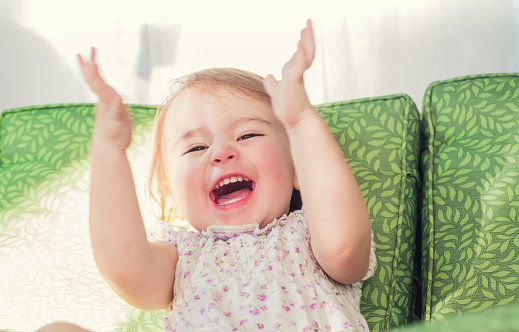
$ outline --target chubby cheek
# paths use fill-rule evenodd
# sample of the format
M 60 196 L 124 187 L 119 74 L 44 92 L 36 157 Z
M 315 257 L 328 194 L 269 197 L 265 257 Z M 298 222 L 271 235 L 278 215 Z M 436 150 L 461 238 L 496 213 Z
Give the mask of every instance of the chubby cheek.
M 257 151 L 257 162 L 261 164 L 261 169 L 265 172 L 263 176 L 266 176 L 271 182 L 278 194 L 285 192 L 291 196 L 294 182 L 294 169 L 292 161 L 290 157 L 290 151 L 289 151 L 281 145 L 277 144 L 263 147 Z
M 170 167 L 168 170 L 168 177 L 171 190 L 177 206 L 178 213 L 183 217 L 189 220 L 190 214 L 194 211 L 199 210 L 199 207 L 203 200 L 204 191 L 202 191 L 204 175 L 198 167 L 185 163 L 180 163 L 176 162 L 174 167 Z

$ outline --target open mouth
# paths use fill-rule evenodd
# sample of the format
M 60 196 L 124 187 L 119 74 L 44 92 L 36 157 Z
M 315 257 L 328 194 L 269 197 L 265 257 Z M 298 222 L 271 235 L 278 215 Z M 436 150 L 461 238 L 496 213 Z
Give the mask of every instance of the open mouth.
M 253 181 L 241 176 L 231 176 L 233 177 L 222 178 L 219 182 L 215 187 L 210 194 L 210 196 L 214 203 L 219 206 L 225 206 L 234 203 L 238 202 L 246 198 L 251 194 L 254 189 L 254 183 Z

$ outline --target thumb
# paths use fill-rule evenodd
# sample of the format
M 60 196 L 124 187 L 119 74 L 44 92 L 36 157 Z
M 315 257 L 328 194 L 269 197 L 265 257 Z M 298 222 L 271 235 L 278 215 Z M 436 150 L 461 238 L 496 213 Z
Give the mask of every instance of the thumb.
M 278 82 L 274 77 L 274 76 L 270 74 L 264 79 L 263 84 L 266 90 L 270 97 L 272 97 L 278 84 Z

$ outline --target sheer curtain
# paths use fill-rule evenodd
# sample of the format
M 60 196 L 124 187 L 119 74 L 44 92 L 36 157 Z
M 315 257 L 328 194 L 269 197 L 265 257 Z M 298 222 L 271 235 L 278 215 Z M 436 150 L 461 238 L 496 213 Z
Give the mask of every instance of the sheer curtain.
M 320 72 L 323 78 L 323 101 L 333 101 L 403 92 L 409 94 L 420 108 L 423 94 L 427 85 L 434 81 L 465 75 L 488 73 L 515 72 L 519 71 L 518 1 L 496 1 L 481 0 L 471 1 L 459 1 L 434 0 L 432 1 L 394 1 L 366 2 L 362 5 L 352 6 L 331 20 L 322 20 L 320 28 L 320 54 L 322 65 Z
M 279 77 L 282 65 L 291 56 L 306 18 L 313 18 L 316 32 L 317 54 L 314 65 L 307 74 L 307 86 L 313 104 L 401 92 L 408 93 L 420 105 L 424 88 L 432 81 L 456 76 L 488 72 L 516 72 L 519 66 L 518 17 L 518 0 L 424 0 L 354 1 L 350 0 L 300 1 L 179 1 L 151 0 L 145 4 L 116 0 L 108 2 L 97 0 L 86 2 L 73 2 L 65 0 L 5 0 L 0 3 L 0 74 L 2 78 L 0 93 L 0 109 L 38 104 L 95 101 L 81 77 L 76 61 L 76 53 L 88 54 L 90 46 L 97 46 L 103 72 L 129 103 L 158 104 L 165 96 L 171 79 L 202 68 L 227 66 L 243 68 L 265 75 L 271 72 Z

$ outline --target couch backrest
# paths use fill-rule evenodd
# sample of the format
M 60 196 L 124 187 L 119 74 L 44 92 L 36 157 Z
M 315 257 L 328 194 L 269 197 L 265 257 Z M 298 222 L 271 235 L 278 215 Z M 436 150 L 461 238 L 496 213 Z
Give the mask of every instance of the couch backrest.
M 55 320 L 68 320 L 95 330 L 123 331 L 133 330 L 138 326 L 159 329 L 163 312 L 143 312 L 130 307 L 117 298 L 99 274 L 93 260 L 88 235 L 89 144 L 94 122 L 94 108 L 90 103 L 31 107 L 5 111 L 1 114 L 0 141 L 0 241 L 2 276 L 0 280 L 0 320 L 19 325 L 5 327 L 30 330 Z M 417 212 L 419 133 L 419 118 L 417 108 L 411 99 L 404 94 L 321 105 L 317 107 L 340 145 L 358 181 L 366 200 L 372 220 L 378 264 L 374 276 L 365 283 L 362 301 L 362 310 L 372 330 L 385 330 L 413 320 L 413 300 L 416 287 L 414 279 L 415 232 Z M 128 154 L 136 177 L 138 191 L 142 191 L 148 150 L 145 144 L 153 121 L 154 107 L 130 105 L 134 126 L 133 142 Z M 36 313 L 27 317 L 26 312 Z
M 355 175 L 365 198 L 370 214 L 376 245 L 377 265 L 374 276 L 364 284 L 361 309 L 372 331 L 385 330 L 411 322 L 414 318 L 414 298 L 416 287 L 414 276 L 415 234 L 418 215 L 418 203 L 419 181 L 418 165 L 420 144 L 419 126 L 419 113 L 413 101 L 406 95 L 401 94 L 389 96 L 363 99 L 317 106 L 341 147 L 350 167 Z
M 519 302 L 519 196 L 519 74 L 495 74 L 464 77 L 432 83 L 425 93 L 422 117 L 424 144 L 422 155 L 423 176 L 422 247 L 423 320 L 434 321 L 468 312 L 478 312 L 490 307 Z
M 135 331 L 135 325 L 160 327 L 162 314 L 137 311 L 120 300 L 101 277 L 95 265 L 90 247 L 88 224 L 89 160 L 88 155 L 94 119 L 94 108 L 92 104 L 68 104 L 31 107 L 4 111 L 0 116 L 0 328 L 27 331 L 33 331 L 44 324 L 60 320 L 75 322 L 96 331 Z M 130 106 L 134 123 L 133 142 L 129 153 L 141 190 L 145 168 L 142 156 L 146 156 L 145 141 L 153 120 L 155 107 L 145 106 Z

